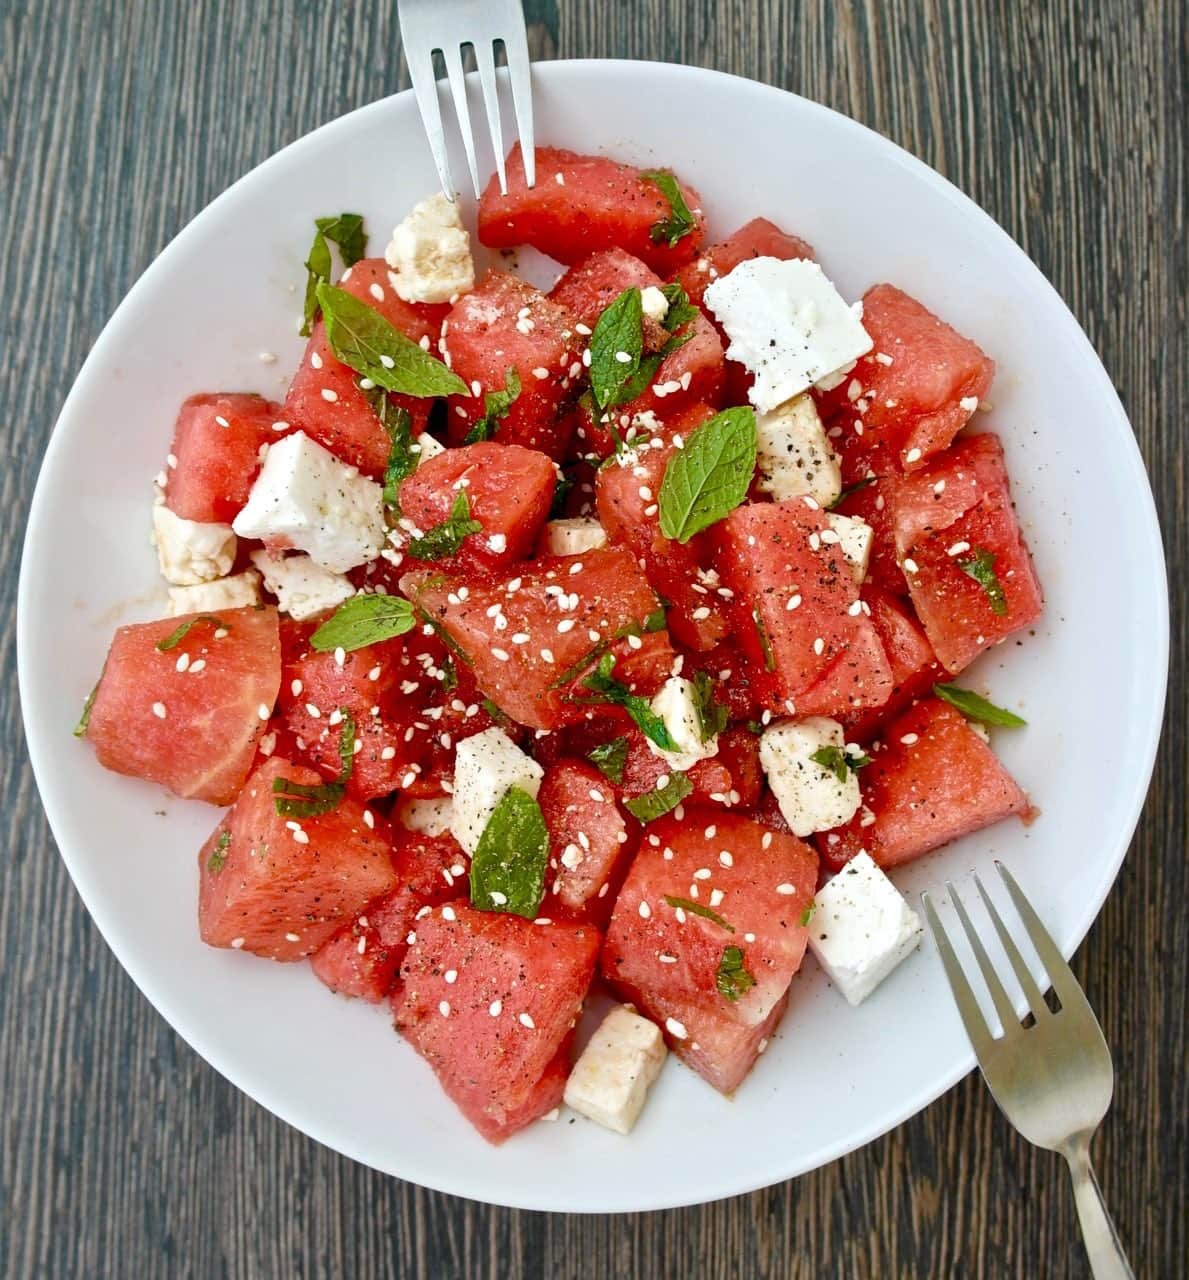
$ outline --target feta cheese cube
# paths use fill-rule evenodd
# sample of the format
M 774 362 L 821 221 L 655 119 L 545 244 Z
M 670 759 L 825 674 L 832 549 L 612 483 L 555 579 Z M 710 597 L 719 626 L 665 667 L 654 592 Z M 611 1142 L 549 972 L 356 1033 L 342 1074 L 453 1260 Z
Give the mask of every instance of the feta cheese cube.
M 643 313 L 658 323 L 663 322 L 668 313 L 669 307 L 669 302 L 662 289 L 656 286 L 646 286 L 641 291 L 641 297 Z
M 153 529 L 151 540 L 156 548 L 161 572 L 168 582 L 180 586 L 193 586 L 212 581 L 228 574 L 234 562 L 238 543 L 232 527 L 221 523 L 201 523 L 183 519 L 162 503 L 153 506 Z
M 649 1090 L 664 1064 L 668 1052 L 658 1026 L 624 1006 L 617 1006 L 607 1014 L 575 1064 L 566 1083 L 564 1100 L 574 1110 L 601 1125 L 623 1135 L 630 1133 L 640 1114 Z
M 398 802 L 395 812 L 396 819 L 408 830 L 431 836 L 438 836 L 449 832 L 453 818 L 453 802 L 449 796 L 420 799 L 405 798 Z
M 808 925 L 808 943 L 817 959 L 850 1004 L 857 1007 L 917 946 L 923 933 L 920 919 L 866 851 L 861 851 L 817 894 L 813 913 Z
M 458 742 L 456 752 L 450 832 L 469 855 L 473 855 L 481 836 L 497 806 L 509 789 L 516 786 L 536 798 L 544 771 L 538 763 L 526 754 L 499 728 L 494 727 Z
M 703 742 L 701 735 L 701 723 L 694 683 L 677 675 L 668 679 L 651 701 L 651 709 L 663 722 L 670 736 L 677 745 L 676 750 L 666 751 L 648 738 L 648 746 L 653 753 L 663 759 L 673 770 L 684 772 L 700 760 L 715 756 L 718 750 L 717 734 Z
M 545 524 L 544 548 L 548 554 L 567 556 L 579 554 L 605 547 L 608 542 L 607 534 L 598 520 L 586 517 L 575 517 L 552 520 Z
M 326 569 L 302 553 L 284 557 L 274 556 L 263 550 L 252 553 L 252 562 L 263 576 L 266 587 L 277 599 L 279 609 L 297 621 L 304 621 L 336 608 L 357 593 L 355 587 L 345 576 Z
M 406 302 L 443 303 L 474 288 L 475 274 L 469 237 L 462 225 L 458 205 L 439 193 L 416 205 L 401 223 L 396 226 L 385 252 L 385 259 L 393 271 L 392 282 L 397 293 Z
M 865 520 L 829 512 L 827 516 L 830 527 L 839 537 L 839 550 L 850 565 L 856 582 L 861 585 L 867 576 L 874 533 L 872 528 Z
M 842 491 L 841 468 L 812 398 L 803 394 L 767 413 L 756 413 L 758 486 L 778 502 L 804 495 L 811 496 L 824 508 L 837 500 Z
M 417 467 L 420 468 L 433 458 L 446 452 L 446 448 L 434 437 L 427 432 L 423 432 L 414 442 L 412 448 L 417 451 Z
M 276 548 L 289 548 L 302 551 L 324 568 L 341 573 L 377 558 L 385 542 L 386 530 L 383 514 L 381 486 L 347 465 L 299 430 L 271 445 L 246 504 L 233 521 L 233 529 L 242 537 L 262 540 Z
M 174 586 L 169 588 L 169 598 L 168 615 L 173 616 L 194 613 L 214 613 L 218 611 L 261 604 L 261 577 L 255 570 L 246 570 L 238 574 L 218 579 L 212 582 L 185 586 Z
M 782 814 L 795 835 L 803 838 L 815 832 L 829 830 L 849 820 L 858 809 L 861 802 L 859 781 L 854 771 L 847 768 L 845 780 L 841 782 L 832 769 L 810 758 L 816 753 L 829 748 L 846 751 L 843 727 L 836 721 L 825 717 L 809 717 L 798 721 L 783 721 L 769 726 L 759 739 L 761 763 Z
M 761 412 L 771 411 L 872 349 L 873 342 L 861 324 L 861 304 L 849 307 L 817 263 L 805 259 L 781 260 L 769 257 L 758 257 L 746 260 L 708 286 L 704 298 L 731 340 L 726 355 L 742 363 L 756 378 L 748 397 Z

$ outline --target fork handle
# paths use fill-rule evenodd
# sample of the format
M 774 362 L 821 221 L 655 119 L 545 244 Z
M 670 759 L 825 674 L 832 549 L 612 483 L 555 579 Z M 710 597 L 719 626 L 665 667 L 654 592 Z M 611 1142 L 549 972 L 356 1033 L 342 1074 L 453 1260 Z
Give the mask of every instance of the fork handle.
M 1089 1157 L 1089 1137 L 1084 1137 L 1064 1152 L 1070 1168 L 1079 1220 L 1094 1280 L 1134 1280 L 1134 1274 L 1127 1259 L 1106 1206 Z

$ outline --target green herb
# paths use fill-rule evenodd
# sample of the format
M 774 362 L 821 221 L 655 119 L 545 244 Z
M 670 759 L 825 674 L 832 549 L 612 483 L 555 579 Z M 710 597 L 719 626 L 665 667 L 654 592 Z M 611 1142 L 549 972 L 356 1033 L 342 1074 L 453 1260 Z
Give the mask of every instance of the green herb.
M 700 740 L 704 743 L 708 742 L 727 727 L 729 716 L 728 707 L 715 699 L 715 681 L 706 671 L 698 671 L 693 679 L 695 709 L 697 714 Z
M 454 690 L 458 684 L 457 672 L 453 661 L 450 657 L 442 658 L 439 669 L 442 671 L 441 688 L 442 693 L 448 693 Z
M 498 424 L 507 414 L 511 406 L 519 396 L 522 388 L 518 370 L 514 367 L 510 367 L 506 370 L 504 389 L 486 392 L 484 402 L 485 413 L 473 426 L 464 439 L 464 444 L 471 444 L 488 440 L 495 434 Z
M 736 946 L 726 946 L 724 950 L 716 974 L 716 986 L 720 995 L 733 1003 L 755 985 L 755 976 L 745 968 L 745 957 L 743 949 Z
M 809 904 L 804 908 L 799 919 L 799 925 L 802 927 L 807 927 L 812 919 L 816 911 L 816 902 L 811 900 Z
M 306 264 L 307 276 L 304 304 L 303 324 L 300 330 L 301 336 L 309 336 L 318 311 L 317 285 L 328 281 L 332 270 L 332 263 L 328 241 L 338 244 L 345 267 L 349 267 L 366 255 L 367 238 L 361 214 L 342 213 L 336 217 L 323 217 L 315 220 L 316 232 Z
M 933 691 L 936 696 L 953 706 L 969 718 L 988 724 L 1004 727 L 1023 727 L 1028 722 L 1016 714 L 995 705 L 976 693 L 953 684 L 934 684 Z
M 622 783 L 629 745 L 627 738 L 622 736 L 593 748 L 585 757 L 592 762 L 604 776 L 617 785 Z
M 549 518 L 551 520 L 564 517 L 568 496 L 576 483 L 576 479 L 571 473 L 563 471 L 556 480 Z
M 776 666 L 774 656 L 766 630 L 758 611 L 753 608 L 752 617 L 757 631 L 763 658 L 764 666 L 767 671 L 774 671 Z
M 601 411 L 620 402 L 625 385 L 639 369 L 643 347 L 642 324 L 643 313 L 640 288 L 625 289 L 601 314 L 595 324 L 590 342 L 591 361 L 590 370 L 591 389 L 596 409 Z
M 667 625 L 667 621 L 665 609 L 663 605 L 644 618 L 643 628 L 646 633 L 655 633 L 665 629 Z
M 470 393 L 467 385 L 442 362 L 424 350 L 368 305 L 349 293 L 324 282 L 317 286 L 316 295 L 324 316 L 328 341 L 336 358 L 384 390 L 423 398 Z
M 976 548 L 970 560 L 958 561 L 958 567 L 982 587 L 988 599 L 992 612 L 997 616 L 1005 616 L 1008 611 L 1007 604 L 1001 582 L 995 570 L 995 555 L 984 548 Z
M 316 651 L 327 652 L 340 648 L 351 651 L 396 637 L 410 631 L 415 623 L 414 611 L 409 601 L 401 597 L 381 594 L 358 594 L 347 601 L 313 633 L 310 643 Z
M 686 543 L 697 533 L 722 519 L 746 498 L 756 465 L 756 423 L 754 409 L 743 406 L 724 410 L 696 429 L 685 442 L 684 447 L 673 453 L 666 467 L 659 494 L 660 526 L 665 537 Z
M 390 439 L 389 454 L 384 473 L 382 498 L 385 508 L 399 515 L 399 492 L 401 483 L 416 470 L 420 460 L 421 446 L 413 440 L 411 415 L 405 408 L 392 404 L 384 390 L 378 387 L 364 393 L 373 404 L 380 422 Z
M 597 668 L 583 680 L 583 686 L 598 696 L 592 699 L 571 699 L 582 702 L 603 702 L 623 707 L 646 736 L 663 750 L 674 751 L 678 749 L 661 718 L 652 711 L 649 700 L 630 693 L 627 687 L 612 676 L 616 658 L 611 653 L 604 653 L 600 659 Z
M 759 736 L 763 734 L 765 730 L 765 726 L 759 721 L 753 719 L 745 721 L 745 726 L 748 731 L 754 735 Z
M 715 911 L 695 901 L 686 898 L 664 895 L 664 900 L 669 906 L 704 918 L 719 926 L 729 932 L 735 933 L 734 927 Z
M 664 788 L 648 791 L 625 802 L 625 807 L 641 822 L 648 823 L 675 809 L 693 790 L 692 784 L 684 773 L 674 772 L 669 775 Z
M 157 642 L 155 647 L 158 651 L 165 652 L 171 651 L 181 643 L 195 626 L 206 623 L 216 629 L 225 629 L 230 630 L 225 621 L 217 616 L 208 614 L 203 614 L 186 620 L 167 636 Z
M 229 831 L 224 830 L 219 834 L 207 862 L 207 868 L 213 875 L 221 872 L 227 860 L 228 851 L 231 841 L 231 836 Z
M 513 723 L 512 718 L 504 711 L 492 700 L 488 698 L 484 698 L 480 704 L 489 717 L 504 727 L 510 727 Z
M 830 745 L 819 748 L 808 757 L 837 778 L 839 782 L 845 784 L 850 773 L 856 773 L 871 762 L 869 757 L 862 753 L 852 754 L 834 745 Z
M 835 510 L 853 494 L 875 483 L 877 477 L 870 476 L 840 490 L 838 497 L 829 505 L 828 510 Z
M 549 848 L 549 835 L 537 801 L 524 790 L 513 786 L 503 796 L 485 827 L 476 847 L 470 870 L 471 905 L 482 910 L 516 914 L 532 920 L 537 914 L 544 892 L 545 873 Z
M 408 544 L 407 551 L 410 556 L 423 561 L 432 561 L 452 556 L 458 552 L 467 536 L 482 531 L 482 524 L 470 518 L 470 505 L 465 491 L 460 491 L 455 499 L 448 518 Z
M 695 230 L 697 223 L 674 176 L 664 171 L 650 170 L 641 172 L 640 177 L 656 186 L 669 203 L 670 213 L 668 217 L 659 221 L 650 228 L 650 237 L 654 244 L 666 242 L 670 248 L 675 247 L 678 241 Z
M 272 789 L 277 815 L 288 818 L 302 818 L 319 816 L 337 808 L 345 795 L 346 785 L 353 771 L 356 730 L 353 714 L 341 708 L 342 724 L 339 746 L 340 772 L 336 780 L 315 785 L 297 783 L 289 779 L 279 777 L 273 780 Z
M 73 731 L 73 735 L 80 738 L 85 736 L 88 728 L 92 710 L 102 677 L 102 674 L 99 682 L 98 680 L 85 700 L 80 718 Z
M 674 333 L 696 320 L 699 314 L 698 308 L 689 301 L 688 294 L 679 283 L 674 282 L 661 287 L 669 305 L 669 309 L 664 318 L 663 325 L 669 332 Z

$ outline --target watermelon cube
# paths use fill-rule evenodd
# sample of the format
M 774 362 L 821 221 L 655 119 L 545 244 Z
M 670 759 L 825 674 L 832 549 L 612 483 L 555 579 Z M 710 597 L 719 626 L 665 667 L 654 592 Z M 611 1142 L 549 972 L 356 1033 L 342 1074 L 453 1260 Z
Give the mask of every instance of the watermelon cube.
M 393 1001 L 395 1024 L 434 1071 L 446 1092 L 488 1141 L 499 1142 L 541 1113 L 543 1082 L 551 1098 L 559 1075 L 557 1056 L 565 1046 L 592 979 L 599 946 L 599 932 L 589 925 L 560 921 L 539 924 L 514 915 L 477 911 L 459 901 L 433 910 L 416 924 L 415 935 L 401 969 L 401 983 Z
M 582 155 L 558 148 L 536 147 L 537 185 L 528 188 L 519 143 L 507 156 L 507 195 L 503 195 L 494 175 L 483 194 L 478 211 L 479 241 L 493 248 L 511 248 L 527 243 L 560 262 L 570 265 L 598 251 L 618 247 L 636 256 L 666 278 L 696 255 L 705 233 L 698 192 L 682 182 L 680 187 L 694 225 L 671 245 L 659 228 L 674 215 L 669 201 L 656 184 L 645 179 L 639 169 L 601 156 Z
M 755 218 L 744 224 L 724 240 L 704 248 L 696 260 L 682 267 L 676 277 L 692 301 L 701 306 L 706 287 L 714 280 L 727 274 L 742 262 L 755 257 L 770 257 L 784 260 L 816 257 L 813 247 L 799 237 L 786 233 L 766 218 Z
M 234 800 L 246 778 L 277 695 L 282 670 L 276 609 L 244 607 L 214 615 L 192 614 L 122 627 L 116 632 L 94 695 L 85 733 L 102 765 L 116 772 L 158 783 L 179 795 L 225 806 Z
M 345 796 L 331 811 L 313 817 L 289 818 L 278 813 L 272 784 L 277 780 L 313 787 L 324 781 L 316 771 L 273 757 L 250 777 L 234 806 L 200 852 L 199 926 L 202 940 L 211 946 L 245 950 L 272 959 L 289 962 L 312 954 L 374 900 L 391 892 L 397 884 L 387 823 L 357 801 Z
M 917 703 L 886 729 L 882 746 L 872 749 L 872 761 L 860 774 L 863 804 L 856 816 L 842 828 L 814 837 L 826 867 L 836 871 L 864 848 L 884 870 L 905 863 L 954 840 L 1015 814 L 1029 822 L 1033 814 L 1028 798 L 959 711 L 934 697 Z

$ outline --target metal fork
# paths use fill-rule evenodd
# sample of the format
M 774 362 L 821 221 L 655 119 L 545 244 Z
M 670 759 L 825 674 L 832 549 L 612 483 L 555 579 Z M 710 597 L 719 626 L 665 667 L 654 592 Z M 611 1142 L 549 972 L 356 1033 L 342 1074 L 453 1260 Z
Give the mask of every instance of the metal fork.
M 960 1013 L 983 1076 L 1003 1114 L 1032 1144 L 1061 1153 L 1069 1164 L 1085 1244 L 1095 1280 L 1135 1280 L 1107 1210 L 1090 1161 L 1088 1144 L 1109 1108 L 1113 1090 L 1113 1069 L 1109 1050 L 1097 1020 L 1071 970 L 1009 871 L 996 861 L 996 867 L 1060 1003 L 1060 1010 L 1052 1012 L 977 874 L 973 878 L 1034 1019 L 1027 1028 L 1021 1022 L 952 883 L 945 885 L 980 969 L 1003 1030 L 997 1038 L 987 1024 L 928 893 L 921 894 L 926 914 Z
M 445 194 L 453 202 L 456 190 L 451 177 L 437 91 L 433 53 L 440 51 L 443 58 L 476 197 L 481 191 L 461 54 L 467 44 L 474 50 L 501 191 L 507 193 L 504 151 L 495 69 L 495 43 L 503 43 L 512 91 L 514 111 L 524 159 L 526 184 L 535 186 L 535 161 L 529 56 L 525 21 L 521 0 L 399 0 L 399 14 L 401 34 L 412 83 L 431 151 Z

